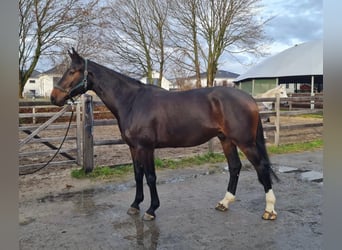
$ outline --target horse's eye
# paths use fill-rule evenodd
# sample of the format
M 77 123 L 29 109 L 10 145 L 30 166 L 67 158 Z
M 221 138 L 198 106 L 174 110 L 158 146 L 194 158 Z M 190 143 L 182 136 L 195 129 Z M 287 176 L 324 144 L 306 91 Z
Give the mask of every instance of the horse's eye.
M 69 71 L 69 74 L 72 75 L 76 72 L 73 68 L 72 70 Z

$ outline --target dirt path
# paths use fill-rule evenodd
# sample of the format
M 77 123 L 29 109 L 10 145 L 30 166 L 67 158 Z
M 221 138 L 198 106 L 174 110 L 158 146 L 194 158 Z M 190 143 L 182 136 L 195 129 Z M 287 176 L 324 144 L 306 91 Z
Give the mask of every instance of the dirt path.
M 158 172 L 158 190 L 162 206 L 157 211 L 157 219 L 152 222 L 142 222 L 141 215 L 134 217 L 125 214 L 134 197 L 134 187 L 133 176 L 120 180 L 108 182 L 97 182 L 72 180 L 65 177 L 69 169 L 49 174 L 49 178 L 43 174 L 36 174 L 36 181 L 27 186 L 23 181 L 20 190 L 19 217 L 20 224 L 19 231 L 20 249 L 215 249 L 311 249 L 321 249 L 322 231 L 321 219 L 322 207 L 322 182 L 311 182 L 303 178 L 304 171 L 313 170 L 322 174 L 322 150 L 311 152 L 272 156 L 271 159 L 281 182 L 275 183 L 274 190 L 277 197 L 276 209 L 279 215 L 275 222 L 264 221 L 260 218 L 265 204 L 262 186 L 258 183 L 255 171 L 245 162 L 238 187 L 237 200 L 226 213 L 215 211 L 214 206 L 223 197 L 227 184 L 226 164 L 218 164 L 214 166 L 197 166 L 176 170 L 164 170 Z M 141 207 L 143 213 L 149 205 L 149 196 L 145 184 L 145 199 Z M 297 171 L 283 172 L 284 167 L 295 167 Z

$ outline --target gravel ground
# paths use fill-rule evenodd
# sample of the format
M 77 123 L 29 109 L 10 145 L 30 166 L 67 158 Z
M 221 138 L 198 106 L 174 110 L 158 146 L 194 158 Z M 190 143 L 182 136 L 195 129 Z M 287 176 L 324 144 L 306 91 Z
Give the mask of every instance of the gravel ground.
M 246 161 L 240 176 L 236 200 L 225 214 L 214 209 L 217 202 L 223 198 L 227 185 L 228 174 L 225 168 L 226 164 L 195 166 L 183 169 L 158 171 L 158 190 L 162 206 L 156 211 L 157 217 L 155 221 L 145 222 L 140 219 L 149 204 L 149 193 L 145 184 L 145 200 L 141 206 L 141 214 L 137 216 L 128 216 L 126 212 L 134 197 L 135 189 L 132 175 L 118 180 L 104 181 L 74 180 L 70 178 L 70 168 L 48 173 L 38 173 L 33 176 L 22 176 L 20 181 L 19 216 L 19 237 L 21 249 L 209 249 L 213 248 L 246 249 L 321 249 L 322 233 L 322 192 L 323 182 L 319 181 L 309 181 L 302 176 L 308 171 L 323 172 L 322 168 L 323 154 L 321 149 L 316 151 L 293 154 L 276 155 L 271 157 L 276 172 L 281 179 L 280 183 L 275 183 L 273 188 L 277 198 L 276 208 L 278 215 L 277 221 L 263 221 L 261 217 L 265 204 L 265 198 L 262 186 L 258 183 L 255 171 Z M 296 168 L 297 170 L 286 172 L 281 170 L 285 168 Z

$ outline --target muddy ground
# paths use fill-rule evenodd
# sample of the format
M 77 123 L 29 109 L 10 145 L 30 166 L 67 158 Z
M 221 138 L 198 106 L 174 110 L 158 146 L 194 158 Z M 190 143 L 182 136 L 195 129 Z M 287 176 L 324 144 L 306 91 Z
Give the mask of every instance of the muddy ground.
M 275 183 L 273 188 L 277 198 L 276 208 L 278 215 L 277 221 L 262 221 L 261 216 L 265 206 L 265 197 L 262 186 L 258 182 L 254 169 L 246 161 L 240 176 L 236 202 L 232 204 L 227 212 L 219 212 L 214 209 L 217 202 L 223 198 L 227 185 L 228 174 L 225 163 L 213 165 L 197 166 L 182 169 L 158 171 L 158 188 L 161 206 L 156 213 L 157 217 L 155 221 L 149 222 L 142 221 L 141 217 L 149 205 L 149 193 L 145 183 L 145 200 L 141 206 L 141 214 L 137 216 L 128 216 L 126 212 L 134 198 L 135 190 L 132 175 L 119 180 L 105 181 L 76 180 L 70 178 L 70 168 L 47 173 L 38 173 L 34 176 L 22 176 L 20 180 L 19 227 L 20 249 L 226 249 L 322 249 L 322 180 L 310 181 L 303 177 L 307 170 L 322 173 L 323 150 L 310 152 L 271 156 L 275 171 L 281 179 L 280 183 Z M 296 167 L 297 171 L 283 172 L 289 167 Z

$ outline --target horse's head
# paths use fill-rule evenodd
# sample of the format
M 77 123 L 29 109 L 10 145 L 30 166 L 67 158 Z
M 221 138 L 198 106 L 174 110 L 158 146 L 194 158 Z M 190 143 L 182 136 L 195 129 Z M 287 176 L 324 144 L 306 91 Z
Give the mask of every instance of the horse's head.
M 279 85 L 277 88 L 277 92 L 280 96 L 280 98 L 286 98 L 288 97 L 287 94 L 285 85 Z
M 68 99 L 72 99 L 73 97 L 84 93 L 88 90 L 87 81 L 87 74 L 88 76 L 87 67 L 87 61 L 85 60 L 72 48 L 72 52 L 68 51 L 68 53 L 72 61 L 70 66 L 63 75 L 61 79 L 59 80 L 57 84 L 54 84 L 53 89 L 50 96 L 51 103 L 58 106 L 63 106 Z

